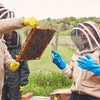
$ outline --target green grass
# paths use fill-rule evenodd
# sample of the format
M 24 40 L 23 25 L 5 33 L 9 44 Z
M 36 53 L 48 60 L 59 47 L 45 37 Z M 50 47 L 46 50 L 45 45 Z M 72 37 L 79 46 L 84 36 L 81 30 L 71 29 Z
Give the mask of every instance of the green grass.
M 39 60 L 34 60 L 28 61 L 29 68 L 30 70 L 29 81 L 28 85 L 26 85 L 23 91 L 23 95 L 24 94 L 28 92 L 32 92 L 35 94 L 33 95 L 41 96 L 39 95 L 45 96 L 49 96 L 51 92 L 52 92 L 56 89 L 61 88 L 66 88 L 71 86 L 72 82 L 72 80 L 70 80 L 61 73 L 60 74 L 60 70 L 54 63 L 53 65 L 52 60 L 51 53 L 52 47 L 53 46 L 49 45 L 48 46 L 41 57 L 41 59 Z M 60 46 L 58 46 L 58 50 L 57 53 L 58 51 L 61 55 L 63 60 L 65 60 L 69 65 L 72 56 L 75 51 L 75 49 L 71 49 L 70 47 Z
M 65 31 L 61 31 L 60 30 L 59 35 L 69 35 L 71 30 L 67 30 Z

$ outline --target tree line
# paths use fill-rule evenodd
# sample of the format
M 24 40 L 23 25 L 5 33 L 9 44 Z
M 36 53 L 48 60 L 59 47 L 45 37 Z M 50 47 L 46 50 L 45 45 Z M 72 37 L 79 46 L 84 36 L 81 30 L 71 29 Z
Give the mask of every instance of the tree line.
M 86 17 L 78 18 L 71 16 L 72 17 L 67 17 L 60 19 L 53 19 L 49 18 L 45 19 L 39 21 L 39 26 L 41 27 L 54 28 L 58 30 L 56 31 L 63 31 L 70 30 L 74 27 L 79 23 L 80 23 L 84 21 L 92 21 L 98 24 L 99 24 L 100 27 L 100 18 L 98 17 L 99 18 L 95 17 Z

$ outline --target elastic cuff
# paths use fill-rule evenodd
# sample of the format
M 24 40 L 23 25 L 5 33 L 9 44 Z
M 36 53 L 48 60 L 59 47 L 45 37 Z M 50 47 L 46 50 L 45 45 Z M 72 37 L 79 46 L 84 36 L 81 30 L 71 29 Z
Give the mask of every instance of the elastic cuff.
M 62 72 L 65 76 L 70 77 L 71 75 L 71 70 L 69 66 L 66 67 L 66 68 L 62 70 Z

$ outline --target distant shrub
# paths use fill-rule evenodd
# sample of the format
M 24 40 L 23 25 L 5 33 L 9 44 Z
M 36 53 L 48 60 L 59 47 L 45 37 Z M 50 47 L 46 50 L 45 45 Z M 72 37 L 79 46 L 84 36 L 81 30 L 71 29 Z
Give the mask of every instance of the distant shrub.
M 72 80 L 70 80 L 61 73 L 59 72 L 52 72 L 47 74 L 46 72 L 46 74 L 41 72 L 39 73 L 35 73 L 31 76 L 30 77 L 29 81 L 30 80 L 31 80 L 27 86 L 25 87 L 28 89 L 27 87 L 30 86 L 28 87 L 32 87 L 28 90 L 34 93 L 34 95 L 38 95 L 36 96 L 40 95 L 45 96 L 49 96 L 50 94 L 51 93 L 55 90 L 59 88 L 70 88 L 71 84 L 72 84 Z

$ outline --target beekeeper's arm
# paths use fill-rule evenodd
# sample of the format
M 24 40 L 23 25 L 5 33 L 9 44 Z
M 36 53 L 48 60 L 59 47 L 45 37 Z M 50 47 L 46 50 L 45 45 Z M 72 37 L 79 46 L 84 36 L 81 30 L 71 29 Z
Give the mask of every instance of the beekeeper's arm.
M 17 29 L 25 27 L 27 25 L 29 25 L 33 28 L 37 27 L 38 23 L 37 19 L 34 17 L 27 17 L 29 18 L 19 17 L 21 18 L 16 18 L 2 19 L 0 21 L 0 36 L 6 33 L 8 33 Z
M 71 73 L 72 73 L 70 68 L 67 64 L 61 57 L 61 55 L 57 52 L 52 50 L 51 53 L 52 51 L 52 62 L 57 65 L 59 69 L 61 69 L 63 74 L 68 77 L 71 77 Z
M 14 71 L 18 69 L 19 65 L 19 62 L 17 62 L 13 59 L 8 51 L 6 46 L 4 42 L 3 41 L 2 45 L 4 48 L 4 65 L 6 69 L 10 71 Z

